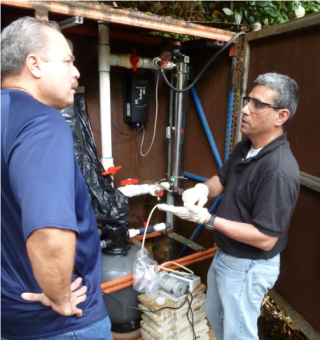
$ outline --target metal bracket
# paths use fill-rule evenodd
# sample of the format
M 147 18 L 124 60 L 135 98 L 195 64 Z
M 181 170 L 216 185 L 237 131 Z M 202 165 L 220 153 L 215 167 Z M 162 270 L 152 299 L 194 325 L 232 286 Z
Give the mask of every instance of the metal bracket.
M 70 27 L 81 24 L 83 24 L 83 17 L 75 16 L 77 17 L 75 17 L 68 19 L 65 20 L 58 23 L 60 28 L 60 29 L 64 29 Z
M 163 232 L 161 233 L 189 247 L 197 252 L 200 252 L 205 250 L 207 249 L 203 247 L 188 239 L 174 232 L 170 232 Z
M 300 181 L 301 185 L 303 185 L 318 192 L 320 192 L 320 178 L 313 176 L 304 172 L 301 172 L 300 170 Z

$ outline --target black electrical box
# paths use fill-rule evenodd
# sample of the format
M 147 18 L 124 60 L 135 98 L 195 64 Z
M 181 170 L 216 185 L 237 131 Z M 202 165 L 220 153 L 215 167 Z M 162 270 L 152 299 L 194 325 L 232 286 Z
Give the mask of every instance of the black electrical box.
M 149 89 L 149 85 L 148 80 L 144 77 L 133 75 L 126 75 L 124 78 L 124 115 L 124 122 L 129 123 L 148 122 L 148 111 Z

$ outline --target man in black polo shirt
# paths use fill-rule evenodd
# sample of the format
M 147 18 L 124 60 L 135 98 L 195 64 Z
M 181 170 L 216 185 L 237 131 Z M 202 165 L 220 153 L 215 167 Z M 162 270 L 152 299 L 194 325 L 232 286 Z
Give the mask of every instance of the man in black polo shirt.
M 260 307 L 265 293 L 274 286 L 279 274 L 280 262 L 280 253 L 286 245 L 288 228 L 299 193 L 299 170 L 297 162 L 291 152 L 285 131 L 296 110 L 299 92 L 296 82 L 287 76 L 274 73 L 267 73 L 258 77 L 249 96 L 243 98 L 241 132 L 248 137 L 237 144 L 230 157 L 216 175 L 203 184 L 198 184 L 193 188 L 185 191 L 183 195 L 184 207 L 176 207 L 163 204 L 159 205 L 160 210 L 169 211 L 184 219 L 203 224 L 210 229 L 215 230 L 214 238 L 219 248 L 208 273 L 208 283 L 206 301 L 206 310 L 208 319 L 218 340 L 258 339 L 257 320 L 260 314 Z M 217 197 L 224 193 L 216 215 L 211 215 L 203 206 L 207 201 L 207 197 Z

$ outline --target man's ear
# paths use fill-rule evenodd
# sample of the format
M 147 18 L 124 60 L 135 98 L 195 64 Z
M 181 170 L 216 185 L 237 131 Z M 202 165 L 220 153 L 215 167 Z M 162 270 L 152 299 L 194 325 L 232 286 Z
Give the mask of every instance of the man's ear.
M 33 54 L 29 54 L 26 58 L 26 66 L 30 73 L 37 79 L 42 77 L 42 74 L 41 61 L 39 57 Z
M 287 109 L 282 109 L 278 110 L 278 115 L 275 124 L 277 126 L 281 126 L 289 119 L 290 115 L 290 111 Z

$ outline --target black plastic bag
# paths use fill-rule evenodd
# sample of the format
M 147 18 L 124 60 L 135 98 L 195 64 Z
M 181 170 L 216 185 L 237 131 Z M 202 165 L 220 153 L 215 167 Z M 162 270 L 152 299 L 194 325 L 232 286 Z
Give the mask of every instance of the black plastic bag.
M 98 156 L 90 123 L 87 113 L 85 98 L 83 93 L 75 93 L 75 100 L 73 105 L 61 111 L 62 114 L 71 127 L 73 134 L 76 158 L 84 177 L 88 190 L 96 219 L 104 221 L 109 224 L 114 225 L 122 225 L 128 223 L 127 218 L 129 211 L 128 198 L 121 193 L 118 189 L 113 187 L 113 182 L 110 176 L 102 176 L 102 173 L 105 171 Z

